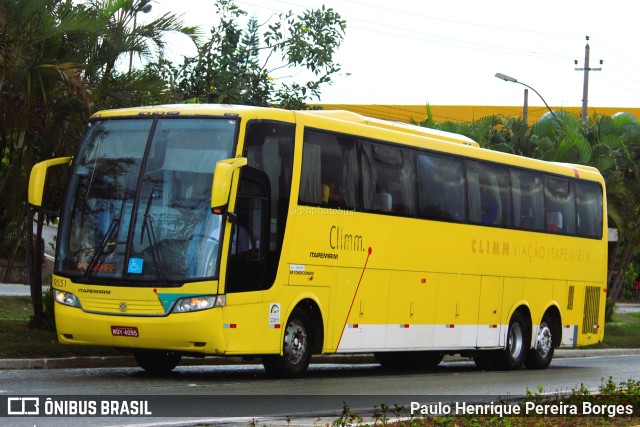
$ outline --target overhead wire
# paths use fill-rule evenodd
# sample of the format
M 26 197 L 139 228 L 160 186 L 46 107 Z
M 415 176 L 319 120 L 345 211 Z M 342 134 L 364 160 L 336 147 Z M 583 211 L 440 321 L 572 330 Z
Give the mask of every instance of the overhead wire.
M 576 55 L 570 55 L 508 47 L 451 37 L 447 37 L 409 28 L 405 28 L 352 16 L 342 15 L 343 19 L 350 23 L 349 27 L 387 37 L 394 37 L 404 41 L 413 40 L 475 51 L 487 51 L 505 55 L 515 55 L 542 58 L 549 60 L 564 61 L 573 60 Z M 551 36 L 572 37 L 577 37 L 582 35 L 565 32 L 553 32 L 494 25 L 483 23 L 477 23 L 454 19 L 444 18 L 401 10 L 370 4 L 355 0 L 341 0 L 344 2 L 370 9 L 377 9 L 386 13 L 393 13 L 402 16 L 424 19 L 465 26 L 495 30 Z M 592 43 L 621 59 L 624 63 L 633 68 L 640 69 L 640 67 L 606 46 L 597 40 L 592 40 Z M 249 1 L 237 0 L 237 3 L 277 13 L 282 10 L 260 4 L 256 4 Z M 280 4 L 290 6 L 304 10 L 310 7 L 306 5 L 286 0 L 274 0 Z M 608 67 L 613 68 L 632 82 L 640 86 L 640 82 L 623 70 L 608 63 Z M 624 87 L 627 92 L 638 94 L 615 80 L 610 79 L 605 76 L 604 78 L 620 87 Z

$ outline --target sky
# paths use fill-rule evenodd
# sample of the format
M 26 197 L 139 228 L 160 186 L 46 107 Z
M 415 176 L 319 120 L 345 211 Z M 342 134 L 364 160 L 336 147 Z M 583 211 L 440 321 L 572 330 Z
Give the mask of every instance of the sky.
M 337 11 L 347 23 L 345 38 L 334 59 L 343 67 L 341 75 L 334 77 L 334 83 L 322 90 L 321 103 L 335 104 L 464 105 L 488 105 L 507 106 L 522 105 L 525 86 L 495 78 L 496 72 L 506 74 L 534 88 L 551 107 L 582 106 L 584 73 L 575 69 L 584 67 L 586 36 L 590 37 L 590 68 L 602 68 L 589 73 L 588 98 L 589 107 L 640 107 L 640 59 L 637 42 L 639 33 L 637 0 L 540 0 L 536 1 L 454 0 L 435 1 L 431 0 L 237 0 L 235 4 L 262 23 L 273 21 L 273 15 L 291 10 L 297 12 L 324 5 Z M 182 13 L 185 24 L 200 26 L 206 34 L 217 21 L 214 0 L 156 0 L 148 18 L 169 11 Z M 168 48 L 171 55 L 195 54 L 195 50 L 184 37 L 171 37 Z M 543 100 L 529 90 L 529 106 L 544 106 Z

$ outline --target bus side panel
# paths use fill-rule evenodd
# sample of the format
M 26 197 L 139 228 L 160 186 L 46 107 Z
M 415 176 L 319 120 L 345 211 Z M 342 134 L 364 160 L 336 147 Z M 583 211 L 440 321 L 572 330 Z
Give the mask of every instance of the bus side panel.
M 380 350 L 385 348 L 387 306 L 387 300 L 389 292 L 389 270 L 382 270 L 368 269 L 363 273 L 363 269 L 351 268 L 339 268 L 336 292 L 336 304 L 333 312 L 336 317 L 336 326 L 334 333 L 338 343 L 337 352 Z
M 276 353 L 280 351 L 279 346 L 280 342 L 281 326 L 286 320 L 281 318 L 279 313 L 276 318 L 272 303 L 262 302 L 262 292 L 250 292 L 251 293 L 228 294 L 227 299 L 227 306 L 222 309 L 222 328 L 225 339 L 227 355 L 231 355 Z M 247 300 L 246 296 L 254 296 L 253 300 Z M 282 309 L 279 305 L 278 311 Z
M 386 324 L 388 324 L 386 343 L 386 349 L 393 349 L 404 350 L 433 348 L 433 340 L 437 285 L 437 280 L 434 275 L 420 272 L 402 271 L 392 271 L 391 275 L 389 295 L 389 305 Z
M 503 287 L 503 278 L 491 276 L 483 276 L 481 281 L 480 298 L 478 318 L 478 330 L 477 347 L 497 347 L 499 343 L 500 332 L 502 328 L 501 321 Z
M 438 274 L 438 282 L 434 340 L 434 347 L 439 348 L 474 348 L 477 340 L 477 333 L 478 309 L 480 297 L 480 276 L 453 274 Z
M 563 320 L 563 345 L 568 345 L 574 347 L 578 346 L 578 336 L 582 319 L 582 313 L 584 297 L 584 286 L 583 282 L 567 281 L 568 293 L 567 314 Z

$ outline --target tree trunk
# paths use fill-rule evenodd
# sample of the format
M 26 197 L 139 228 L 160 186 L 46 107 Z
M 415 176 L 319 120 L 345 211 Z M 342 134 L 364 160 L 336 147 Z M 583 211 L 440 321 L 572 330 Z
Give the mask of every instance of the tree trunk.
M 21 229 L 16 240 L 16 242 L 9 259 L 3 280 L 5 283 L 9 283 L 9 277 L 17 256 L 19 248 L 24 236 L 23 236 L 25 224 L 24 225 L 24 221 L 21 226 Z
M 41 238 L 43 223 L 43 217 L 42 213 L 38 212 L 37 230 L 34 237 L 33 229 L 34 209 L 28 206 L 26 229 L 27 239 L 26 249 L 27 255 L 27 273 L 31 296 L 33 311 L 33 315 L 30 325 L 35 328 L 39 328 L 43 325 L 44 317 L 42 294 L 42 242 Z

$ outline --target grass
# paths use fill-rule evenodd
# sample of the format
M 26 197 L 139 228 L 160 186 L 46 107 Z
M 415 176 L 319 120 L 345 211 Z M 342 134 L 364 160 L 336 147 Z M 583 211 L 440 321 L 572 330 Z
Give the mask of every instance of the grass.
M 605 325 L 605 337 L 603 342 L 599 344 L 587 348 L 640 348 L 640 313 L 614 313 L 610 322 Z
M 33 311 L 31 305 L 30 297 L 9 296 L 0 298 L 0 319 L 5 320 L 29 320 L 30 316 Z
M 0 358 L 4 359 L 19 358 L 54 358 L 80 356 L 96 356 L 123 355 L 120 351 L 110 348 L 91 346 L 72 346 L 59 344 L 54 330 L 34 329 L 29 327 L 29 321 L 32 313 L 32 309 L 30 297 L 16 297 L 0 297 Z
M 418 407 L 411 411 L 405 406 L 383 404 L 374 406 L 373 414 L 365 419 L 351 410 L 345 401 L 342 414 L 327 427 L 468 427 L 498 426 L 509 427 L 544 427 L 567 426 L 593 427 L 600 426 L 638 426 L 640 422 L 639 412 L 640 398 L 640 382 L 631 379 L 616 384 L 611 376 L 608 380 L 602 379 L 598 391 L 593 393 L 583 385 L 579 388 L 572 389 L 570 393 L 548 393 L 539 385 L 537 391 L 526 390 L 526 396 L 520 399 L 486 402 L 459 401 L 464 408 L 475 407 L 486 415 L 463 415 L 467 410 L 459 410 L 454 402 L 443 402 L 433 407 L 449 409 L 444 411 L 447 415 L 429 415 L 429 405 L 425 405 L 425 413 Z M 560 408 L 564 408 L 564 415 L 550 415 L 560 412 Z

